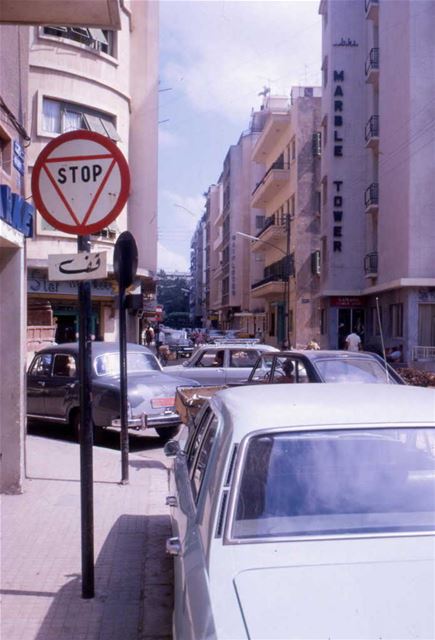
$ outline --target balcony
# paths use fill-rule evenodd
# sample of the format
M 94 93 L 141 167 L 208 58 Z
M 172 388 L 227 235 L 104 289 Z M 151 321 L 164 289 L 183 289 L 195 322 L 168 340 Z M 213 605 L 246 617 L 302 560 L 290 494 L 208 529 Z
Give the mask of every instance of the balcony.
M 379 10 L 379 0 L 365 0 L 365 12 L 366 18 L 372 20 L 376 21 L 378 20 Z
M 379 205 L 379 187 L 378 183 L 373 183 L 365 190 L 365 207 L 366 213 L 377 212 Z
M 274 113 L 270 112 L 268 116 L 263 130 L 254 147 L 252 157 L 255 162 L 263 164 L 268 155 L 274 149 L 276 145 L 283 137 L 286 130 L 290 125 L 291 121 L 291 117 L 289 112 Z
M 252 194 L 251 206 L 257 208 L 263 208 L 270 202 L 272 198 L 276 196 L 286 184 L 288 184 L 290 177 L 289 163 L 275 162 L 268 170 L 261 180 L 257 185 Z
M 254 298 L 264 298 L 268 299 L 283 298 L 285 293 L 285 281 L 280 275 L 270 275 L 251 285 L 251 296 Z
M 284 215 L 273 214 L 267 218 L 263 227 L 256 235 L 259 241 L 252 244 L 251 251 L 264 251 L 267 247 L 267 243 L 272 243 L 278 239 L 285 237 L 286 229 L 286 216 Z
M 378 252 L 372 252 L 365 255 L 364 261 L 364 269 L 366 277 L 373 278 L 377 277 L 378 273 Z
M 365 128 L 365 132 L 366 148 L 370 148 L 377 152 L 379 145 L 379 115 L 373 115 L 366 124 Z
M 33 0 L 29 2 L 2 2 L 0 23 L 29 24 L 33 25 L 37 24 L 44 25 L 48 22 L 55 25 L 74 26 L 79 23 L 81 27 L 96 27 L 100 29 L 121 29 L 120 4 L 117 0 L 95 0 L 91 3 L 85 3 L 81 0 L 70 0 L 66 2 L 59 2 L 59 0 Z M 83 10 L 85 4 L 89 5 Z
M 377 84 L 379 77 L 379 48 L 372 48 L 370 51 L 366 61 L 365 66 L 366 82 Z

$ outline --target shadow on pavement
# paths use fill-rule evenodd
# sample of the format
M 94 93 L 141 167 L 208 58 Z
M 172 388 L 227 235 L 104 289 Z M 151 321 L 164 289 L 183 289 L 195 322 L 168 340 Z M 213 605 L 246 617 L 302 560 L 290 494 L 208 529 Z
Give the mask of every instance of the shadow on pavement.
M 81 576 L 68 576 L 72 579 L 57 593 L 35 639 L 75 640 L 79 639 L 94 640 L 170 640 L 172 636 L 173 578 L 172 559 L 165 554 L 165 542 L 170 533 L 170 521 L 168 516 L 148 516 L 122 515 L 115 523 L 106 539 L 95 563 L 95 598 L 86 600 L 81 598 Z

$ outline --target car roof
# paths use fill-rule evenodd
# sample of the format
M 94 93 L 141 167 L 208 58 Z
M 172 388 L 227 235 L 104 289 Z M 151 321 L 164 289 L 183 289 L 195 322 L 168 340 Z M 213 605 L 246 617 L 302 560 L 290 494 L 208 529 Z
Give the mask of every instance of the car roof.
M 35 355 L 46 353 L 66 353 L 77 354 L 79 351 L 79 345 L 78 341 L 73 343 L 64 343 L 56 345 L 52 345 L 44 348 L 36 352 Z M 95 356 L 105 353 L 119 353 L 119 342 L 92 341 L 92 354 Z M 127 347 L 128 351 L 139 351 L 148 353 L 154 355 L 152 351 L 146 347 L 133 343 L 127 343 Z
M 286 357 L 290 358 L 295 356 L 304 357 L 312 361 L 325 358 L 357 358 L 362 359 L 373 358 L 379 360 L 379 356 L 377 354 L 370 352 L 353 352 L 345 350 L 310 350 L 293 350 L 277 351 L 273 354 L 279 357 Z
M 266 428 L 324 426 L 330 425 L 343 427 L 349 425 L 423 423 L 435 426 L 435 389 L 383 384 L 371 384 L 353 383 L 343 384 L 325 383 L 321 384 L 277 385 L 246 386 L 233 388 L 217 392 L 212 398 L 210 403 L 214 411 L 224 417 L 225 430 L 233 431 L 235 441 L 253 431 Z
M 198 345 L 197 349 L 215 348 L 219 349 L 234 348 L 238 349 L 247 348 L 260 350 L 265 351 L 276 352 L 277 350 L 274 346 L 268 345 L 246 341 L 241 340 L 237 342 L 227 341 L 221 341 L 213 343 L 207 343 Z

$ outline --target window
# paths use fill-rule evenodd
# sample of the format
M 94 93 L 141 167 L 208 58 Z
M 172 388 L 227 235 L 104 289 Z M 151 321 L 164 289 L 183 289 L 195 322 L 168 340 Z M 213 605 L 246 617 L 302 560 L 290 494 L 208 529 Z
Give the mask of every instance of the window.
M 314 275 L 320 275 L 320 270 L 321 266 L 320 261 L 320 250 L 311 253 L 311 273 Z
M 28 373 L 33 376 L 43 377 L 47 377 L 50 375 L 52 362 L 53 358 L 52 354 L 41 354 L 40 356 L 36 357 Z
M 321 132 L 315 132 L 312 136 L 312 146 L 313 156 L 316 157 L 321 157 L 321 152 L 322 148 L 321 141 Z
M 264 225 L 265 221 L 265 216 L 263 215 L 257 215 L 256 218 L 256 229 L 262 229 Z
M 391 334 L 392 337 L 403 337 L 403 303 L 390 305 L 390 312 Z
M 202 441 L 203 436 L 209 423 L 211 416 L 212 415 L 210 409 L 206 409 L 205 413 L 202 416 L 198 425 L 195 426 L 191 435 L 188 440 L 186 445 L 187 461 L 187 466 L 189 470 L 192 468 L 197 452 Z
M 11 139 L 4 130 L 0 127 L 0 169 L 9 175 L 11 174 L 12 162 L 12 148 Z
M 80 105 L 75 105 L 71 103 L 67 103 L 48 98 L 43 99 L 42 129 L 46 132 L 53 134 L 58 134 L 83 129 L 94 131 L 106 136 L 112 140 L 117 141 L 121 139 L 110 116 Z
M 289 210 L 291 218 L 295 217 L 296 210 L 296 206 L 295 195 L 293 194 L 290 199 L 289 206 L 290 212 Z
M 291 160 L 295 160 L 296 158 L 296 140 L 294 136 L 293 139 L 291 141 Z
M 241 349 L 236 351 L 232 351 L 230 355 L 230 367 L 239 368 L 252 368 L 255 364 L 259 355 L 256 350 Z
M 224 356 L 225 352 L 222 350 L 215 350 L 205 350 L 201 356 L 198 360 L 195 365 L 197 367 L 224 367 Z
M 77 371 L 76 362 L 74 356 L 67 354 L 56 354 L 54 358 L 53 372 L 53 376 L 68 377 L 74 377 Z
M 202 441 L 198 455 L 193 469 L 192 478 L 192 491 L 196 503 L 198 501 L 208 465 L 216 435 L 218 423 L 217 417 L 214 415 L 209 427 Z
M 83 45 L 92 50 L 114 56 L 115 54 L 115 40 L 114 31 L 110 30 L 105 30 L 94 28 L 72 27 L 59 26 L 47 26 L 43 27 L 43 34 L 73 41 Z
M 431 428 L 369 428 L 349 430 L 268 433 L 250 437 L 245 452 L 231 537 L 235 539 L 243 539 L 304 536 L 324 536 L 422 532 L 432 531 L 435 524 L 434 496 L 435 486 L 435 430 Z

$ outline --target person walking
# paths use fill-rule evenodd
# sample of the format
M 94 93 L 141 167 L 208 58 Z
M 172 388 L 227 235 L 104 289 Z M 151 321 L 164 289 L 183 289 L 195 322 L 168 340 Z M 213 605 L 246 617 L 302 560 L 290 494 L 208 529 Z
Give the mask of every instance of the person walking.
M 358 334 L 354 331 L 353 331 L 346 337 L 345 342 L 347 350 L 353 352 L 357 352 L 361 350 L 362 346 L 361 339 Z

